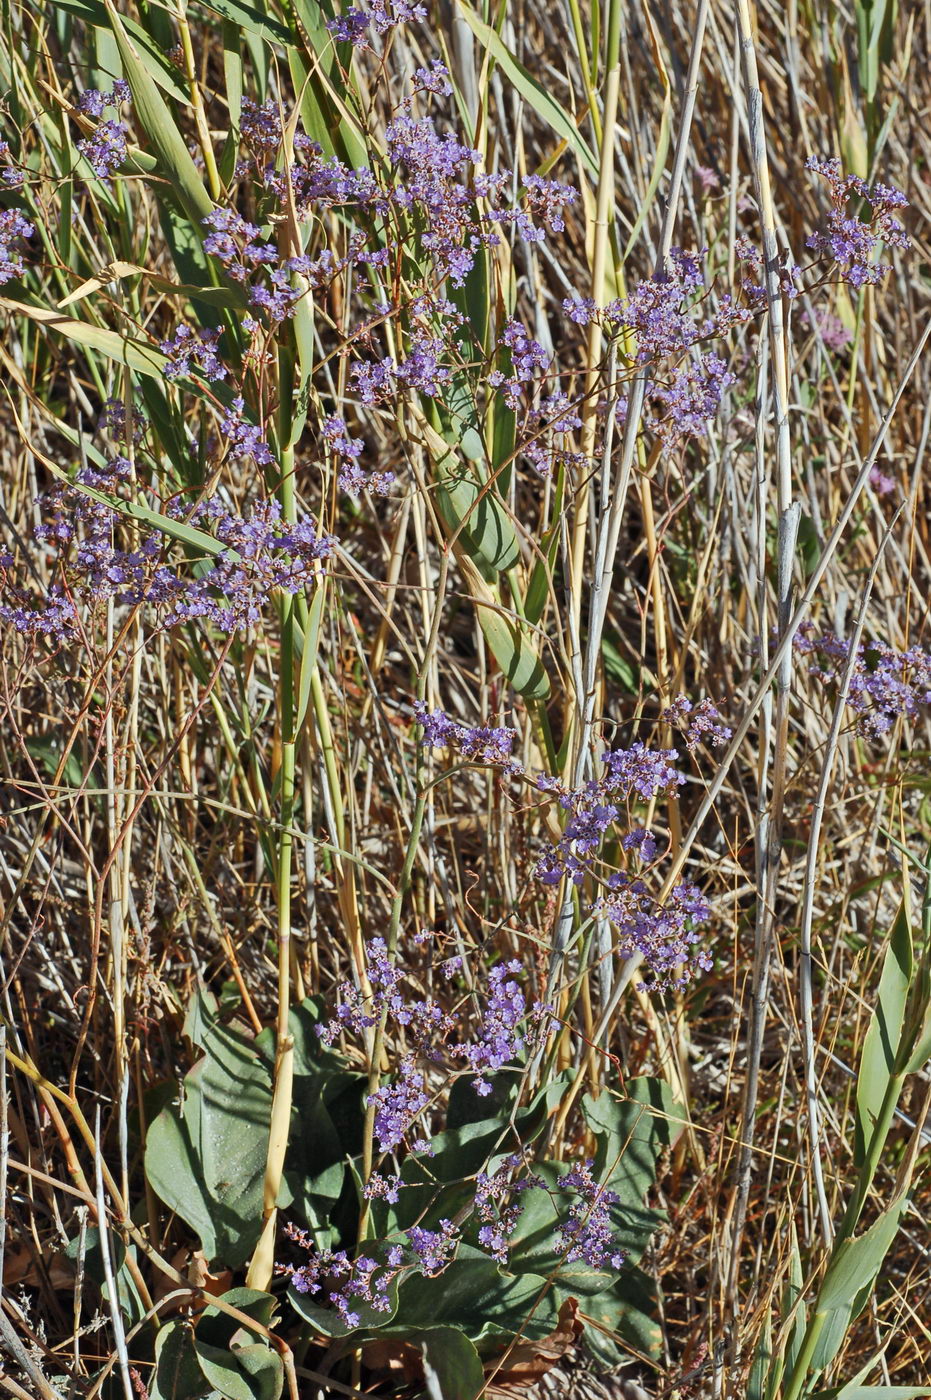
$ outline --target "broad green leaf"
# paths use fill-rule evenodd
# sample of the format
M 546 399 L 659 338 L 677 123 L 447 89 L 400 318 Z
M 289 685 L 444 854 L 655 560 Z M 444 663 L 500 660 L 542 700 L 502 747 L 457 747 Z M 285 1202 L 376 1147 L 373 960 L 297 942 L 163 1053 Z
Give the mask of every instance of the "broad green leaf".
M 280 1356 L 265 1344 L 253 1343 L 228 1349 L 212 1346 L 195 1336 L 195 1350 L 198 1363 L 205 1379 L 227 1400 L 277 1400 L 283 1387 L 284 1373 Z
M 603 1358 L 607 1365 L 614 1366 L 625 1356 L 624 1350 L 608 1340 L 602 1329 L 607 1329 L 619 1339 L 642 1353 L 656 1358 L 662 1353 L 663 1335 L 657 1319 L 657 1299 L 654 1282 L 637 1266 L 627 1266 L 609 1289 L 594 1296 L 580 1298 L 580 1316 L 585 1326 L 585 1347 Z M 573 1295 L 561 1284 L 559 1290 L 561 1299 Z M 601 1326 L 595 1328 L 587 1319 Z
M 497 573 L 512 567 L 520 558 L 520 548 L 515 527 L 492 485 L 482 481 L 477 465 L 465 462 L 457 447 L 464 430 L 462 422 L 458 427 L 452 419 L 443 422 L 438 412 L 436 425 L 430 423 L 416 405 L 412 410 L 420 439 L 431 463 L 437 484 L 436 495 L 437 505 L 454 542 L 470 557 L 488 583 Z
M 747 1383 L 746 1400 L 766 1400 L 766 1384 L 773 1358 L 772 1321 L 768 1311 L 764 1317 L 762 1331 L 757 1343 Z
M 931 1383 L 917 1386 L 893 1386 L 877 1385 L 873 1386 L 850 1383 L 848 1384 L 817 1391 L 812 1394 L 809 1400 L 912 1400 L 931 1395 Z
M 157 1333 L 155 1343 L 155 1375 L 149 1386 L 149 1400 L 200 1400 L 211 1389 L 199 1365 L 195 1351 L 192 1326 L 187 1322 L 176 1320 L 164 1324 Z
M 162 378 L 167 359 L 160 351 L 144 342 L 137 341 L 109 329 L 67 317 L 56 311 L 0 297 L 0 307 L 16 315 L 25 316 L 44 328 L 55 332 L 89 349 L 95 350 L 117 363 L 125 365 L 141 374 Z
M 205 6 L 225 20 L 234 23 L 249 32 L 273 44 L 288 45 L 291 40 L 290 31 L 282 24 L 270 16 L 267 11 L 243 3 L 239 0 L 204 0 Z
M 428 1400 L 476 1400 L 484 1388 L 484 1374 L 482 1364 L 474 1345 L 462 1331 L 449 1327 L 427 1329 L 412 1339 L 421 1348 Z
M 459 10 L 480 42 L 487 50 L 515 89 L 551 129 L 569 145 L 591 176 L 597 180 L 599 171 L 597 158 L 582 137 L 574 121 L 560 104 L 511 53 L 493 28 L 482 20 L 464 0 L 459 0 Z
M 391 1330 L 451 1326 L 461 1329 L 476 1342 L 521 1333 L 531 1340 L 546 1336 L 555 1327 L 557 1308 L 554 1292 L 543 1277 L 532 1274 L 513 1276 L 502 1272 L 492 1258 L 463 1243 L 455 1259 L 443 1270 L 441 1287 L 436 1280 L 417 1274 L 410 1275 L 401 1283 L 398 1313 Z
M 220 1295 L 222 1301 L 252 1319 L 263 1328 L 271 1328 L 278 1304 L 275 1295 L 245 1286 L 238 1286 Z M 199 1321 L 197 1337 L 217 1347 L 228 1346 L 236 1334 L 244 1329 L 245 1325 L 225 1311 L 211 1304 L 204 1311 Z M 257 1337 L 263 1335 L 257 1331 L 253 1335 Z
M 863 1044 L 856 1093 L 855 1165 L 860 1168 L 865 1162 L 882 1105 L 891 1081 L 895 1076 L 909 987 L 913 971 L 912 941 L 907 903 L 904 899 L 892 926 L 882 968 L 876 1004 Z
M 654 1185 L 658 1160 L 665 1148 L 673 1143 L 681 1130 L 682 1110 L 677 1105 L 667 1084 L 660 1079 L 644 1077 L 630 1081 L 628 1085 L 629 1096 L 624 1100 L 607 1089 L 597 1100 L 586 1094 L 582 1103 L 583 1114 L 598 1143 L 594 1166 L 595 1176 L 619 1196 L 623 1207 L 641 1206 L 646 1193 Z
M 475 605 L 479 623 L 498 666 L 516 691 L 529 699 L 543 699 L 550 693 L 550 681 L 532 639 L 532 627 L 503 609 L 498 595 L 484 579 L 478 567 L 457 542 L 453 546 L 460 571 Z
M 249 1041 L 217 1023 L 206 1037 L 205 1054 L 184 1079 L 182 1101 L 163 1110 L 151 1125 L 147 1137 L 145 1163 L 147 1178 L 158 1196 L 198 1234 L 209 1260 L 234 1267 L 244 1263 L 261 1234 L 263 1186 L 271 1106 L 271 1078 L 267 1065 Z

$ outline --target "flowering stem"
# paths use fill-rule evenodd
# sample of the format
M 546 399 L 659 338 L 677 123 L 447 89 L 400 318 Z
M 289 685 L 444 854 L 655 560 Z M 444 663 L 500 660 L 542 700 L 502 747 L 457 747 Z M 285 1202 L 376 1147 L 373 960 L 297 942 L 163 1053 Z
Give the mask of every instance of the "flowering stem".
M 279 683 L 279 717 L 281 748 L 278 851 L 276 878 L 278 933 L 278 997 L 274 1078 L 269 1140 L 263 1191 L 263 1229 L 248 1271 L 247 1283 L 251 1287 L 267 1290 L 273 1277 L 276 1205 L 282 1178 L 290 1124 L 293 1084 L 293 1040 L 289 1027 L 291 984 L 291 889 L 296 761 L 294 680 L 296 597 L 285 592 L 281 597 L 281 659 Z M 296 521 L 293 447 L 282 449 L 282 478 L 279 490 L 283 519 L 290 524 Z

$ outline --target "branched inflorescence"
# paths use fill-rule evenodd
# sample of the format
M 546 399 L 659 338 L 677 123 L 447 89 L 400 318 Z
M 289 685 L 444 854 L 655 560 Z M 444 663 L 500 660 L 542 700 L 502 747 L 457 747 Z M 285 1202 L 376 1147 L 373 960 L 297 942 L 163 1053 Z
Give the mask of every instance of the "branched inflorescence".
M 78 630 L 77 604 L 98 605 L 110 599 L 121 605 L 147 604 L 155 609 L 155 626 L 166 629 L 197 618 L 207 619 L 222 631 L 233 632 L 256 623 L 271 594 L 276 590 L 294 594 L 315 583 L 321 566 L 331 552 L 332 540 L 320 534 L 312 521 L 284 522 L 278 501 L 258 501 L 245 519 L 217 497 L 208 498 L 186 513 L 175 503 L 169 513 L 203 529 L 216 546 L 208 568 L 198 576 L 163 562 L 164 538 L 158 533 L 141 531 L 131 547 L 118 543 L 119 535 L 131 528 L 122 510 L 89 491 L 125 494 L 130 485 L 131 463 L 120 455 L 98 468 L 82 467 L 72 484 L 57 487 L 41 499 L 42 520 L 34 532 L 38 542 L 51 548 L 60 560 L 68 586 L 55 585 L 45 600 L 36 603 L 25 596 L 0 606 L 0 617 L 26 635 L 44 635 L 60 643 L 71 639 Z
M 881 640 L 858 643 L 849 683 L 847 703 L 856 715 L 857 728 L 864 736 L 875 740 L 888 733 L 897 718 L 915 720 L 921 707 L 931 706 L 931 654 L 916 646 L 900 652 Z M 838 684 L 849 663 L 851 642 L 830 633 L 814 636 L 810 625 L 802 627 L 794 642 L 796 650 L 809 656 L 811 674 L 822 682 Z
M 807 162 L 808 169 L 822 176 L 828 181 L 831 206 L 825 227 L 809 236 L 807 246 L 834 263 L 842 280 L 856 287 L 880 284 L 890 267 L 879 259 L 882 246 L 903 249 L 908 248 L 908 236 L 895 214 L 909 204 L 905 195 L 896 188 L 879 183 L 870 186 L 858 176 L 843 173 L 837 158 L 821 159 L 812 156 Z M 858 212 L 865 205 L 869 205 L 870 217 L 865 221 Z

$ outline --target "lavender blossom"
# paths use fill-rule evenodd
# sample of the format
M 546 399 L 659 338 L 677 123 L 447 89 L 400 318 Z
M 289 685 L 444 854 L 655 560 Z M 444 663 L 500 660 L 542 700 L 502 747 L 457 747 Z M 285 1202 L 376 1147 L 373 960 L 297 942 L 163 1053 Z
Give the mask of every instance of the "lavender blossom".
M 509 1256 L 509 1242 L 518 1224 L 524 1208 L 520 1197 L 526 1190 L 544 1185 L 543 1178 L 528 1174 L 520 1178 L 514 1175 L 523 1164 L 519 1154 L 512 1154 L 492 1173 L 481 1171 L 477 1174 L 474 1201 L 474 1213 L 480 1224 L 478 1231 L 479 1244 L 500 1263 L 506 1266 Z
M 430 1102 L 430 1096 L 425 1087 L 424 1074 L 417 1070 L 410 1059 L 404 1059 L 396 1079 L 381 1087 L 367 1101 L 375 1106 L 374 1130 L 379 1149 L 383 1153 L 393 1152 L 404 1143 L 413 1126 Z
M 716 748 L 723 747 L 732 736 L 732 729 L 723 723 L 719 710 L 710 698 L 703 699 L 696 707 L 683 695 L 679 695 L 663 713 L 663 719 L 668 723 L 684 726 L 686 746 L 693 753 L 703 740 Z
M 713 964 L 707 953 L 696 949 L 702 938 L 697 928 L 710 916 L 709 906 L 697 887 L 684 883 L 677 884 L 666 904 L 661 904 L 650 895 L 644 882 L 619 872 L 607 881 L 612 892 L 597 905 L 617 930 L 616 951 L 623 959 L 641 955 L 653 981 L 641 984 L 659 992 L 672 987 L 684 988 L 698 970 L 709 971 Z
M 614 1192 L 598 1185 L 592 1174 L 593 1159 L 589 1159 L 583 1164 L 578 1165 L 563 1175 L 558 1184 L 560 1192 L 577 1194 L 577 1198 L 570 1206 L 567 1217 L 559 1226 L 559 1248 L 565 1251 L 566 1263 L 583 1262 L 594 1268 L 621 1269 L 626 1257 L 617 1244 L 610 1218 L 610 1207 L 618 1203 L 620 1197 Z
M 17 243 L 33 236 L 36 228 L 16 209 L 0 209 L 0 285 L 23 275 L 25 270 L 21 254 L 15 247 Z
M 440 1274 L 454 1256 L 460 1237 L 458 1228 L 448 1219 L 444 1219 L 440 1222 L 440 1229 L 436 1231 L 414 1226 L 407 1233 L 407 1238 L 420 1263 L 421 1271 L 428 1277 L 434 1277 Z
M 855 175 L 843 175 L 839 160 L 810 157 L 805 167 L 828 180 L 831 207 L 825 228 L 809 236 L 807 246 L 836 264 L 841 280 L 857 287 L 880 284 L 889 270 L 889 265 L 879 260 L 881 244 L 891 248 L 908 249 L 909 241 L 904 229 L 892 212 L 908 207 L 906 195 L 893 187 L 877 184 L 872 187 Z M 871 207 L 870 220 L 866 222 L 848 211 L 852 201 L 863 201 Z
M 192 365 L 208 380 L 214 382 L 224 379 L 227 375 L 227 370 L 217 355 L 217 345 L 222 332 L 206 329 L 198 329 L 196 333 L 185 324 L 178 326 L 173 336 L 160 342 L 159 348 L 169 359 L 163 370 L 165 377 L 171 380 L 192 375 Z
M 308 1233 L 289 1223 L 285 1228 L 286 1235 L 313 1257 L 301 1266 L 276 1265 L 276 1273 L 289 1277 L 296 1292 L 317 1297 L 323 1306 L 332 1305 L 347 1328 L 354 1329 L 360 1326 L 360 1315 L 354 1310 L 353 1303 L 364 1302 L 379 1314 L 392 1311 L 387 1289 L 397 1273 L 397 1265 L 389 1258 L 386 1267 L 367 1255 L 360 1255 L 352 1262 L 345 1251 L 319 1250 Z

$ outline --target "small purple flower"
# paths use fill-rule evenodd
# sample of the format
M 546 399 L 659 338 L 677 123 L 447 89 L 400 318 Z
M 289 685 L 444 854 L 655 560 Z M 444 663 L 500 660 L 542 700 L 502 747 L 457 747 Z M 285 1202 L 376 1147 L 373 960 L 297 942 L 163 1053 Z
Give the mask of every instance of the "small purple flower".
M 30 222 L 16 209 L 0 209 L 0 285 L 23 275 L 25 268 L 21 254 L 15 247 L 20 241 L 30 238 L 35 233 L 34 225 Z
M 565 1251 L 566 1263 L 583 1262 L 594 1268 L 621 1269 L 626 1258 L 617 1243 L 610 1217 L 610 1206 L 618 1204 L 619 1198 L 616 1193 L 598 1185 L 592 1174 L 593 1160 L 589 1159 L 563 1175 L 558 1184 L 560 1192 L 577 1196 L 570 1206 L 567 1217 L 559 1226 L 559 1248 Z
M 642 957 L 652 977 L 651 989 L 661 991 L 673 986 L 684 988 L 698 970 L 711 970 L 711 959 L 704 951 L 695 949 L 701 938 L 698 928 L 710 915 L 709 905 L 697 887 L 684 883 L 677 885 L 666 904 L 661 904 L 652 898 L 643 882 L 621 872 L 609 878 L 611 893 L 597 906 L 616 928 L 616 952 L 623 958 Z
M 430 1096 L 425 1087 L 424 1075 L 416 1069 L 409 1058 L 401 1063 L 397 1077 L 371 1095 L 368 1102 L 375 1105 L 374 1131 L 381 1153 L 393 1152 L 402 1145 L 414 1124 L 429 1104 Z
M 100 123 L 91 137 L 79 139 L 75 144 L 78 150 L 88 162 L 98 177 L 106 183 L 126 159 L 127 150 L 126 139 L 126 130 L 120 121 L 108 120 Z
M 178 326 L 173 336 L 161 342 L 159 348 L 168 358 L 168 363 L 163 370 L 165 377 L 171 379 L 190 376 L 193 365 L 208 380 L 214 382 L 224 379 L 227 375 L 227 370 L 217 355 L 217 347 L 221 332 L 216 330 L 200 329 L 195 333 L 190 327 L 183 324 Z
M 696 707 L 683 695 L 679 695 L 663 713 L 663 719 L 669 723 L 684 726 L 686 745 L 690 753 L 694 751 L 703 740 L 716 748 L 723 747 L 732 736 L 732 729 L 723 723 L 719 710 L 710 698 L 703 699 Z
M 440 1274 L 451 1261 L 454 1256 L 460 1237 L 458 1228 L 449 1219 L 444 1219 L 440 1222 L 440 1229 L 436 1231 L 414 1226 L 407 1233 L 407 1238 L 414 1253 L 419 1261 L 422 1272 L 428 1277 L 434 1277 Z
M 907 207 L 908 202 L 902 191 L 878 183 L 871 188 L 857 176 L 843 174 L 838 160 L 810 157 L 805 167 L 828 180 L 831 206 L 825 227 L 809 236 L 807 246 L 835 263 L 842 280 L 855 287 L 880 284 L 890 267 L 879 259 L 881 245 L 902 249 L 909 248 L 909 240 L 901 223 L 893 216 L 893 212 Z M 865 202 L 871 208 L 870 220 L 866 222 L 849 208 Z

